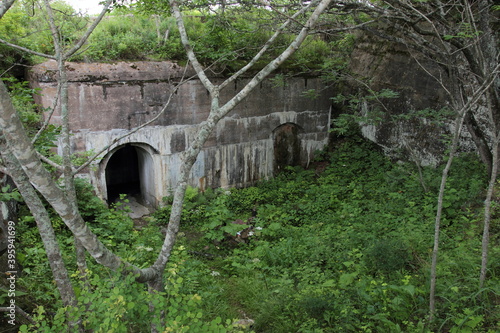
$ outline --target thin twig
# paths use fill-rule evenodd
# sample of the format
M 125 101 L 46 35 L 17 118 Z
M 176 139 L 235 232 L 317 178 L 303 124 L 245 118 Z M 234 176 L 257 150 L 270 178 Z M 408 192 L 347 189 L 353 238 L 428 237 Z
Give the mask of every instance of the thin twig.
M 303 8 L 299 11 L 290 17 L 280 26 L 259 51 L 248 63 L 220 85 L 219 88 L 221 90 L 231 83 L 238 79 L 242 75 L 248 71 L 267 51 L 274 42 L 281 34 L 283 31 L 290 23 L 293 20 L 298 16 L 302 14 L 312 6 L 312 1 L 309 5 Z
M 20 314 L 25 318 L 32 324 L 36 324 L 36 323 L 30 315 L 23 310 L 17 305 L 15 305 L 15 312 Z M 11 310 L 11 308 L 7 307 L 0 307 L 0 312 L 10 312 Z
M 63 166 L 51 160 L 50 159 L 39 152 L 37 150 L 37 155 L 40 160 L 48 164 L 58 170 L 63 171 Z
M 33 136 L 32 142 L 33 144 L 38 140 L 42 133 L 48 125 L 54 113 L 58 103 L 61 89 L 61 85 L 59 81 L 58 82 L 56 96 L 55 100 L 54 100 L 50 109 L 51 110 L 45 120 L 41 127 L 34 137 Z
M 54 60 L 57 58 L 53 55 L 50 55 L 38 52 L 21 46 L 14 44 L 11 43 L 2 39 L 0 39 L 0 43 L 25 52 L 45 58 Z

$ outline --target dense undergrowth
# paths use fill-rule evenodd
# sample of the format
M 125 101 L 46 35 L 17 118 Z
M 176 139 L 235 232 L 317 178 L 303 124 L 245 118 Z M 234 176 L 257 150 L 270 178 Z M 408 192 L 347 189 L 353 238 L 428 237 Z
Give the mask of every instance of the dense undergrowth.
M 174 61 L 183 65 L 187 63 L 187 56 L 180 40 L 180 35 L 174 18 L 167 13 L 159 14 L 153 10 L 146 11 L 132 8 L 119 8 L 113 10 L 96 28 L 84 46 L 84 51 L 74 55 L 68 60 L 78 62 L 153 61 Z M 184 11 L 185 24 L 193 48 L 200 62 L 209 68 L 214 75 L 230 74 L 239 69 L 255 56 L 270 37 L 280 22 L 267 10 L 238 8 L 225 11 L 225 15 L 215 15 L 209 11 L 199 10 Z M 288 74 L 317 73 L 341 70 L 346 65 L 346 58 L 354 43 L 352 34 L 340 33 L 335 36 L 310 35 L 299 50 L 281 66 L 280 71 Z M 8 41 L 44 54 L 51 54 L 55 53 L 50 30 L 43 16 L 22 4 L 17 4 L 3 16 L 0 28 L 0 37 Z M 61 41 L 63 47 L 68 47 L 77 41 L 91 21 L 90 17 L 77 15 L 71 7 L 62 1 L 52 3 L 57 11 L 57 18 L 62 21 L 60 28 L 64 37 Z M 46 61 L 46 59 L 11 47 L 0 45 L 0 50 L 4 57 L 0 57 L 0 67 L 9 72 L 13 63 L 34 64 Z M 253 66 L 253 70 L 259 70 L 283 51 L 293 39 L 295 31 L 281 34 L 263 57 Z
M 179 239 L 167 269 L 165 295 L 148 295 L 145 287 L 89 262 L 89 281 L 77 289 L 81 306 L 77 311 L 84 315 L 85 327 L 105 332 L 146 332 L 157 314 L 148 311 L 150 301 L 166 311 L 167 332 L 219 332 L 245 330 L 233 326 L 234 319 L 253 319 L 252 331 L 260 332 L 494 332 L 499 330 L 500 254 L 498 243 L 498 217 L 494 214 L 488 280 L 483 290 L 478 287 L 481 247 L 481 207 L 485 176 L 483 168 L 474 156 L 464 155 L 454 162 L 446 194 L 437 290 L 437 317 L 434 323 L 428 324 L 428 281 L 440 169 L 425 168 L 421 178 L 415 166 L 390 161 L 372 145 L 360 139 L 349 139 L 338 144 L 309 170 L 292 168 L 272 179 L 246 189 L 212 190 L 200 193 L 195 189 L 188 189 Z M 93 197 L 89 188 L 81 184 L 80 201 L 84 215 L 105 244 L 139 266 L 146 266 L 152 262 L 162 241 L 161 228 L 165 227 L 169 211 L 168 202 L 150 218 L 147 227 L 137 228 L 121 209 L 106 209 Z M 63 326 L 65 309 L 59 309 L 48 265 L 31 219 L 26 216 L 18 226 L 22 252 L 19 259 L 23 267 L 22 289 L 31 293 L 18 296 L 29 309 L 39 305 L 36 317 L 40 331 L 52 332 Z M 54 221 L 66 256 L 73 257 L 72 239 L 55 216 Z

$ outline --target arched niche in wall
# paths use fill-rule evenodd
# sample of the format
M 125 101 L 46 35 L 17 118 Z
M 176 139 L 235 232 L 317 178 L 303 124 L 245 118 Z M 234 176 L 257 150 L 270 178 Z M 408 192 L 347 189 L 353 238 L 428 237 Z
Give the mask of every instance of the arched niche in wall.
M 158 153 L 150 146 L 143 143 L 129 143 L 117 147 L 107 154 L 101 163 L 104 171 L 105 187 L 106 198 L 108 203 L 112 203 L 122 194 L 133 196 L 140 202 L 145 205 L 154 206 L 156 203 L 155 169 L 153 159 L 153 155 Z
M 274 154 L 274 172 L 277 173 L 284 170 L 288 166 L 297 166 L 301 164 L 301 143 L 300 134 L 302 130 L 297 124 L 291 123 L 286 123 L 279 126 L 273 130 Z

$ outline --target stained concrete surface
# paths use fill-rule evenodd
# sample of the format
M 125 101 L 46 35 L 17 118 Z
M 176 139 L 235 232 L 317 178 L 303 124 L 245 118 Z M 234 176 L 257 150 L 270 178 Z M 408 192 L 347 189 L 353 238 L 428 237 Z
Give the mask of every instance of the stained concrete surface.
M 117 201 L 117 207 L 121 207 L 128 206 L 130 209 L 129 216 L 133 219 L 138 219 L 150 214 L 151 214 L 152 211 L 147 207 L 139 202 L 136 197 L 132 196 L 126 196 L 125 199 L 121 199 Z

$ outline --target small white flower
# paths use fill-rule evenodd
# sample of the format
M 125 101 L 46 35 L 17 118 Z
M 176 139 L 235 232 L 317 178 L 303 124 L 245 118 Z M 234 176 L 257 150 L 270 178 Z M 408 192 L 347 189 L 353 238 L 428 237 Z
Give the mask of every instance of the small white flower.
M 210 275 L 215 277 L 216 276 L 220 276 L 220 273 L 216 271 L 212 271 L 211 273 L 212 274 Z
M 252 232 L 251 230 L 248 234 L 248 236 L 253 236 L 254 234 L 253 230 Z
M 260 227 L 255 227 L 256 230 L 261 230 L 264 228 Z

